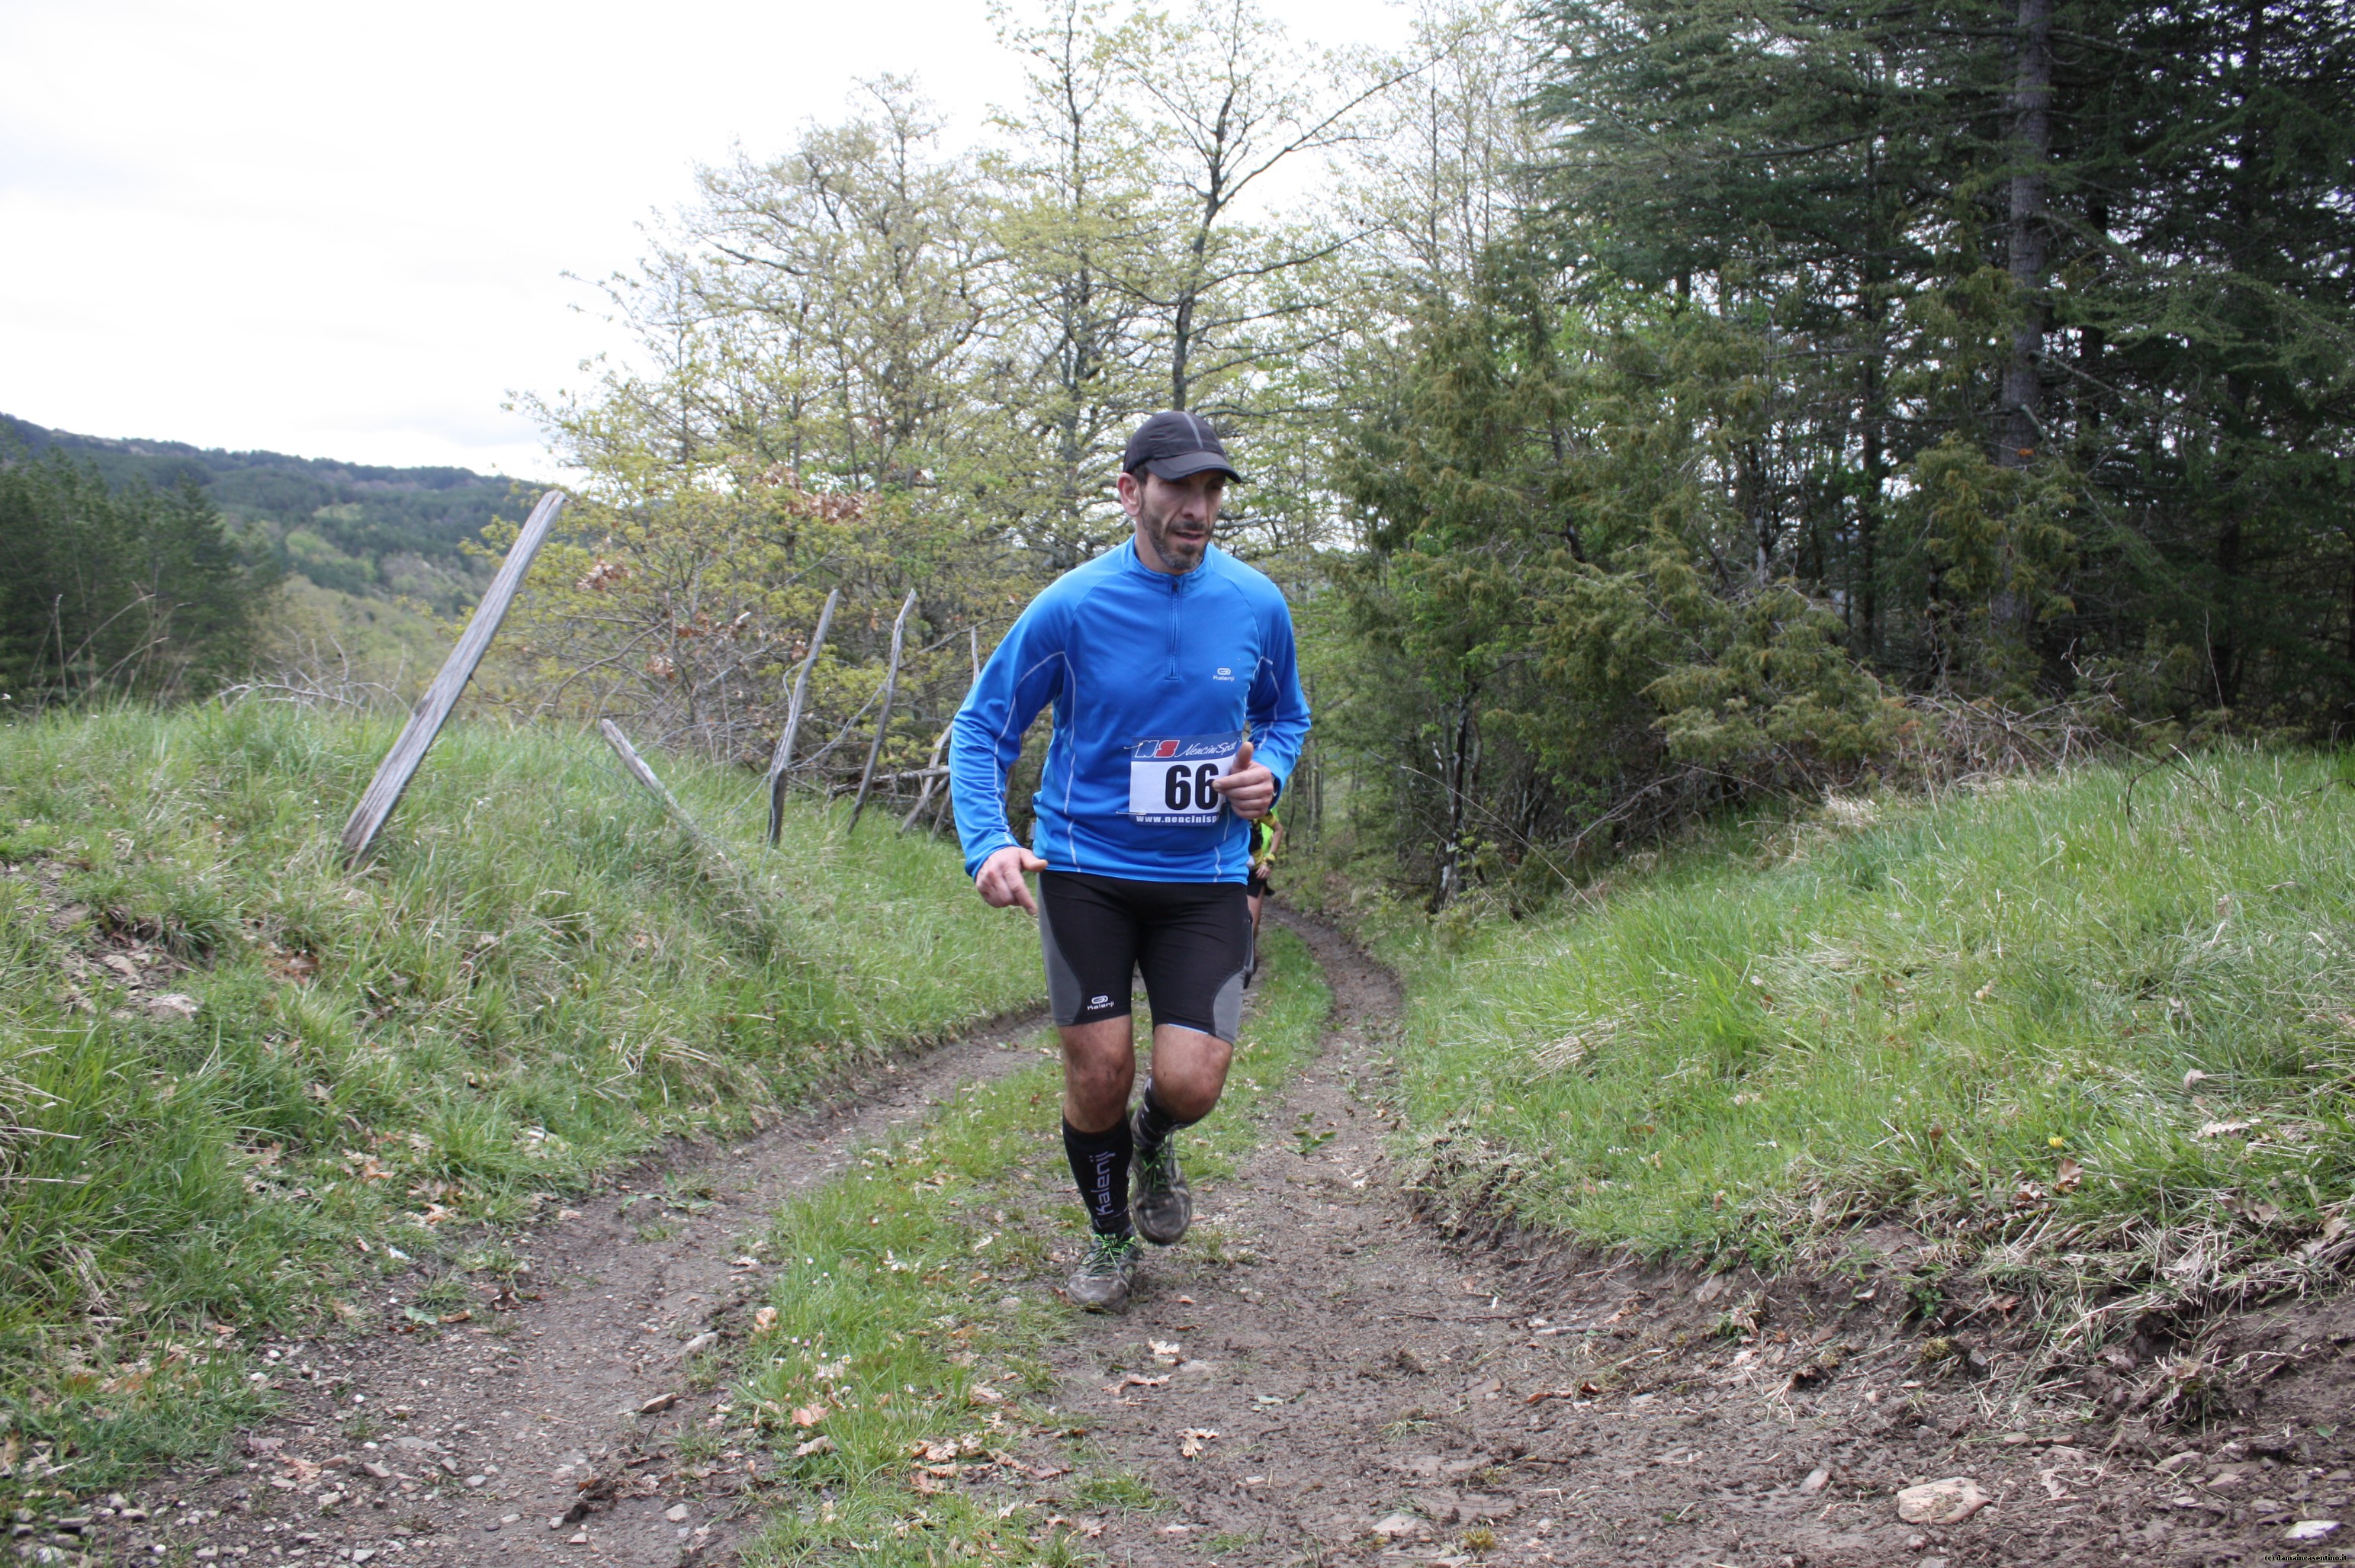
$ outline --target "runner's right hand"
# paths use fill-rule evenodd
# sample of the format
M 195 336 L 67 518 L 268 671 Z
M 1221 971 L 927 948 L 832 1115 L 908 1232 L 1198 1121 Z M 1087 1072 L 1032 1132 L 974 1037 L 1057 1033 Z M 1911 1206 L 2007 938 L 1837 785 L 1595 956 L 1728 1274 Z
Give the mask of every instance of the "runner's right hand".
M 1007 846 L 989 855 L 975 876 L 975 886 L 986 902 L 996 909 L 1018 906 L 1035 915 L 1038 911 L 1025 879 L 1026 874 L 1048 869 L 1046 860 L 1018 846 Z

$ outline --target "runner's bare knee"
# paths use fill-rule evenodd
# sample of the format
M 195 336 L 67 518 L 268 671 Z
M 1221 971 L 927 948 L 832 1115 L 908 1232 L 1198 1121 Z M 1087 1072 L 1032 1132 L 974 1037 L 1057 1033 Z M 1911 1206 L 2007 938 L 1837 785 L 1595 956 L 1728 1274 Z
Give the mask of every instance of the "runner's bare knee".
M 1190 1123 L 1207 1116 L 1220 1099 L 1232 1056 L 1232 1043 L 1197 1029 L 1175 1025 L 1158 1025 L 1153 1035 L 1153 1080 L 1160 1101 L 1172 1115 Z
M 1131 1018 L 1125 1015 L 1092 1023 L 1060 1029 L 1064 1064 L 1064 1115 L 1072 1127 L 1083 1132 L 1097 1132 L 1111 1127 L 1125 1114 L 1134 1083 L 1135 1066 Z

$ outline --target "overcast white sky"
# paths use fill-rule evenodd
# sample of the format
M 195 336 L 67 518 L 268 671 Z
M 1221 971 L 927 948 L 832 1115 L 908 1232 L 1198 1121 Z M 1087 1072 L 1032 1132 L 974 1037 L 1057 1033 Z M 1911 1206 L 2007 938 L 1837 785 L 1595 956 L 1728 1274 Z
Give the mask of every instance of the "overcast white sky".
M 783 149 L 805 121 L 837 116 L 856 79 L 888 71 L 914 74 L 966 137 L 1018 80 L 979 0 L 730 0 L 625 5 L 601 0 L 416 0 L 396 6 L 248 0 L 0 0 L 0 58 L 9 65 L 0 108 L 0 412 L 88 434 L 155 438 L 384 464 L 453 464 L 530 476 L 552 472 L 534 427 L 500 407 L 510 392 L 581 385 L 580 360 L 618 345 L 582 283 L 627 265 L 642 250 L 638 223 L 688 198 L 693 164 Z M 1403 12 L 1376 0 L 1265 0 L 1303 37 L 1331 44 L 1401 42 Z

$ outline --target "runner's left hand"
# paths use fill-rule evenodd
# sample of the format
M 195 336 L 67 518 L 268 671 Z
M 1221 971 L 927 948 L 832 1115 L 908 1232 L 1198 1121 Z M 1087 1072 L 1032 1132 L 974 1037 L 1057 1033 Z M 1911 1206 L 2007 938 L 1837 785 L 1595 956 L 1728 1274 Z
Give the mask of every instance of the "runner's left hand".
M 1247 740 L 1241 746 L 1232 771 L 1213 782 L 1213 788 L 1223 794 L 1237 815 L 1248 821 L 1257 821 L 1268 815 L 1276 798 L 1276 784 L 1273 773 L 1266 766 L 1252 763 L 1253 747 Z

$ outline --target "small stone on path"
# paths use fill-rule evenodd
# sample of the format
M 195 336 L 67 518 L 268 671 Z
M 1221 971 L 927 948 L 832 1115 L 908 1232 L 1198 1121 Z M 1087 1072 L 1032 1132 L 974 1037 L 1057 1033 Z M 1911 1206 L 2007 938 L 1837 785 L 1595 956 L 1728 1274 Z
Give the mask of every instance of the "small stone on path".
M 1990 1500 L 1974 1480 L 1964 1477 L 1951 1477 L 1904 1488 L 1895 1495 L 1900 1517 L 1907 1522 L 1945 1525 L 1963 1521 Z
M 2294 1541 L 2311 1541 L 2325 1539 L 2340 1528 L 2339 1521 L 2327 1519 L 2313 1519 L 2300 1521 L 2291 1526 L 2285 1533 L 2285 1539 Z

